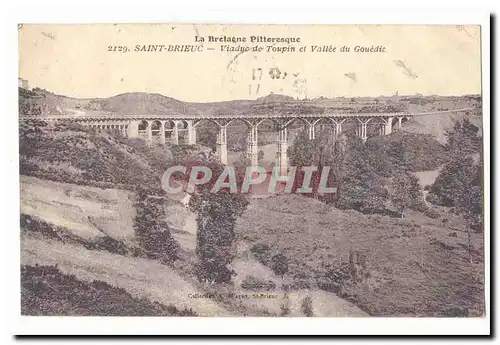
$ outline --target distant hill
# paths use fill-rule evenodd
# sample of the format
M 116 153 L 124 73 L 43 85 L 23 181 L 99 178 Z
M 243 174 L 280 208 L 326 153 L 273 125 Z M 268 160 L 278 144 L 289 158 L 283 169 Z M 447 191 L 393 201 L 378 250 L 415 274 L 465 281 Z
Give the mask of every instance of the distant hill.
M 86 101 L 55 94 L 45 90 L 37 88 L 30 90 L 19 88 L 18 97 L 19 114 L 26 115 L 42 116 L 56 114 L 72 114 L 68 109 L 74 109 L 80 107 Z
M 99 111 L 110 112 L 120 114 L 184 114 L 197 111 L 187 103 L 155 93 L 148 93 L 136 92 L 134 93 L 126 93 L 104 99 L 96 99 L 92 100 L 87 104 L 86 109 L 94 111 Z
M 279 94 L 269 94 L 269 95 L 262 97 L 258 98 L 257 101 L 262 102 L 291 102 L 295 101 L 293 97 L 288 96 Z
M 469 114 L 451 114 L 441 116 L 437 121 L 435 117 L 421 117 L 404 124 L 403 129 L 410 132 L 430 134 L 443 143 L 445 131 L 452 127 L 455 121 L 468 116 L 474 124 L 481 127 L 481 116 L 480 112 L 481 100 L 480 95 L 473 95 L 446 97 L 442 96 L 424 96 L 362 97 L 346 99 L 343 97 L 331 99 L 325 98 L 318 98 L 312 101 L 298 101 L 289 96 L 278 94 L 270 94 L 255 100 L 238 100 L 200 103 L 196 102 L 186 102 L 156 93 L 134 92 L 121 94 L 107 98 L 78 99 L 55 94 L 45 90 L 36 88 L 30 91 L 19 88 L 19 113 L 27 115 L 77 114 L 94 112 L 112 114 L 263 114 L 294 114 L 298 113 L 319 114 L 327 111 L 348 113 L 385 112 L 397 112 L 402 111 L 419 112 L 447 110 L 457 108 L 479 107 L 477 111 L 473 111 Z

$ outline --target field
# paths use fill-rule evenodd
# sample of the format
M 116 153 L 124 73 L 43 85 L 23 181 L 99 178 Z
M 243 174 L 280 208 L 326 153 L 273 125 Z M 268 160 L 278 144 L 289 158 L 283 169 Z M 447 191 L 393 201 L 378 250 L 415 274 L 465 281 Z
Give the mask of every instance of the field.
M 354 211 L 341 211 L 325 205 L 320 202 L 291 195 L 286 195 L 266 199 L 254 199 L 237 226 L 239 236 L 253 245 L 265 244 L 288 257 L 291 261 L 288 277 L 313 286 L 327 286 L 332 274 L 341 269 L 343 263 L 349 263 L 350 253 L 363 257 L 363 267 L 358 267 L 359 283 L 344 285 L 338 293 L 371 315 L 384 316 L 446 316 L 457 311 L 468 312 L 471 316 L 483 314 L 482 296 L 484 287 L 483 268 L 483 240 L 480 234 L 473 234 L 472 264 L 468 261 L 467 236 L 460 218 L 444 212 L 439 219 L 431 219 L 417 213 L 412 213 L 404 220 L 375 215 L 368 216 Z

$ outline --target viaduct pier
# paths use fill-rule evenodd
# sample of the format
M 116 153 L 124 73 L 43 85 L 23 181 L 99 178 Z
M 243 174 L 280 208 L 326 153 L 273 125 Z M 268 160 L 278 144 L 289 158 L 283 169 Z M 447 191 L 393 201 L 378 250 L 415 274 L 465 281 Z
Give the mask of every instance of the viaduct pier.
M 282 175 L 286 175 L 288 168 L 287 146 L 289 128 L 296 121 L 300 121 L 308 131 L 310 141 L 315 139 L 316 128 L 328 126 L 332 129 L 332 136 L 337 137 L 342 133 L 344 125 L 350 122 L 355 124 L 357 135 L 365 142 L 368 137 L 368 126 L 376 128 L 379 135 L 386 135 L 391 133 L 394 127 L 400 127 L 403 122 L 413 117 L 424 116 L 437 116 L 474 110 L 476 108 L 465 108 L 452 110 L 416 113 L 343 113 L 299 114 L 220 114 L 216 115 L 194 114 L 174 114 L 170 115 L 160 114 L 120 114 L 28 116 L 21 116 L 20 121 L 27 120 L 60 121 L 78 123 L 82 125 L 100 130 L 119 130 L 125 137 L 142 139 L 150 143 L 157 143 L 165 145 L 167 141 L 174 144 L 179 144 L 180 134 L 184 137 L 184 143 L 191 145 L 196 144 L 196 129 L 208 120 L 218 125 L 216 152 L 222 164 L 227 164 L 227 131 L 230 124 L 235 121 L 243 121 L 247 126 L 247 155 L 253 167 L 258 165 L 258 127 L 264 120 L 271 120 L 277 128 L 276 149 L 276 163 Z

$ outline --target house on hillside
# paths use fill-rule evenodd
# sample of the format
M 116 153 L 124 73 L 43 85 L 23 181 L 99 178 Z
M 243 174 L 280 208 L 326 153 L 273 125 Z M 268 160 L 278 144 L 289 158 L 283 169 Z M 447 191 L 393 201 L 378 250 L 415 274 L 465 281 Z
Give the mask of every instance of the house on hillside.
M 18 78 L 18 87 L 21 88 L 28 90 L 30 90 L 28 82 L 29 81 L 22 78 Z

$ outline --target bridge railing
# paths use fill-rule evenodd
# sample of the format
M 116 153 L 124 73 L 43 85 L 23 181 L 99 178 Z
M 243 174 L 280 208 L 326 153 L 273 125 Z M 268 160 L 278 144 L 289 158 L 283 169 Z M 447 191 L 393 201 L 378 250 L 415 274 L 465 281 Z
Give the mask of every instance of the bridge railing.
M 246 119 L 251 119 L 308 118 L 332 118 L 381 117 L 385 118 L 390 117 L 410 117 L 419 116 L 440 115 L 450 113 L 469 111 L 479 109 L 473 107 L 471 108 L 465 108 L 440 111 L 421 112 L 417 113 L 402 112 L 396 113 L 334 113 L 302 114 L 298 113 L 292 114 L 277 114 L 273 113 L 267 114 L 211 114 L 207 115 L 201 114 L 124 114 L 102 115 L 60 115 L 38 116 L 20 116 L 20 120 L 72 120 L 76 121 L 103 120 L 138 120 L 161 119 L 195 120 L 202 119 L 235 119 L 239 118 Z

